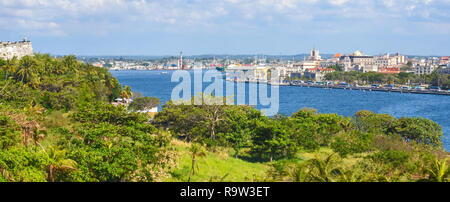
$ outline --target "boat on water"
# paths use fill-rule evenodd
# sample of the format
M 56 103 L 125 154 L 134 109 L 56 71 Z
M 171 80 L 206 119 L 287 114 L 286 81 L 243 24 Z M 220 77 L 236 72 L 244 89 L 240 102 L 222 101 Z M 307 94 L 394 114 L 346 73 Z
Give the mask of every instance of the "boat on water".
M 225 70 L 225 68 L 223 67 L 216 67 L 216 70 L 222 72 L 226 71 Z

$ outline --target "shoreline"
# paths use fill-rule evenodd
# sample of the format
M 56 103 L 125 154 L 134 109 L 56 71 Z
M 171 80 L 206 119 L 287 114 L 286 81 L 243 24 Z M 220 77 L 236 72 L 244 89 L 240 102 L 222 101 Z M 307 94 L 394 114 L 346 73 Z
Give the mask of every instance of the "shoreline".
M 227 81 L 238 83 L 264 83 L 269 85 L 280 86 L 309 87 L 316 88 L 333 89 L 354 90 L 367 91 L 371 92 L 373 91 L 378 92 L 399 93 L 416 94 L 431 95 L 435 95 L 450 96 L 450 91 L 441 91 L 421 90 L 413 89 L 383 88 L 361 87 L 363 86 L 357 87 L 353 87 L 355 86 L 348 87 L 329 85 L 323 85 L 311 84 L 288 82 L 290 83 L 282 83 L 284 82 L 273 84 L 269 81 L 256 80 L 246 81 L 237 81 L 230 78 L 226 78 L 226 82 Z M 108 69 L 108 71 L 163 71 L 161 72 L 170 71 L 176 71 L 179 69 L 165 69 L 139 70 L 135 69 L 125 70 L 114 70 Z M 185 71 L 200 70 L 215 70 L 213 69 L 190 69 Z
M 371 91 L 382 92 L 388 92 L 414 94 L 420 94 L 437 95 L 450 96 L 450 92 L 446 91 L 440 91 L 422 90 L 410 89 L 382 88 L 360 87 L 353 87 L 355 86 L 348 87 L 329 85 L 306 84 L 296 84 L 292 82 L 286 83 L 279 83 L 273 84 L 272 85 L 270 81 L 259 81 L 255 80 L 249 81 L 238 81 L 231 79 L 226 78 L 228 79 L 225 80 L 232 82 L 239 83 L 265 83 L 269 85 L 282 86 L 306 87 L 311 88 L 334 89 L 353 90 L 366 91 L 373 92 Z
M 371 91 L 382 92 L 388 92 L 414 94 L 420 94 L 437 95 L 450 96 L 450 92 L 444 92 L 425 90 L 417 90 L 413 89 L 409 90 L 405 89 L 393 89 L 381 88 L 361 87 L 352 87 L 332 86 L 327 86 L 303 84 L 291 84 L 288 86 L 308 87 L 318 88 L 333 89 L 353 90 L 368 91 L 373 92 Z

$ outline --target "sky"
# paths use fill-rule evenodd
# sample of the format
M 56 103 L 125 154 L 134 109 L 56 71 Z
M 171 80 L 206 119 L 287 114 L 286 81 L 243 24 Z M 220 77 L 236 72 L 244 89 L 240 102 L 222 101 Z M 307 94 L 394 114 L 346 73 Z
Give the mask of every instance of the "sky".
M 287 55 L 307 53 L 315 47 L 322 53 L 351 53 L 357 50 L 367 54 L 394 53 L 398 52 L 409 55 L 450 55 L 450 0 L 71 0 L 0 0 L 0 41 L 19 41 L 26 37 L 32 41 L 35 52 L 48 53 L 55 55 L 71 54 L 80 55 L 176 55 L 181 51 L 186 55 L 215 54 L 254 54 Z

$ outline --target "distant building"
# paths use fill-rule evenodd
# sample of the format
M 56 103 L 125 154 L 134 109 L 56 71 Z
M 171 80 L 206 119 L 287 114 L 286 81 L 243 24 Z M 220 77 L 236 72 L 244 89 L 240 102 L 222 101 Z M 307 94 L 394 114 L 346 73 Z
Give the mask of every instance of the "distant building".
M 345 71 L 355 70 L 353 68 L 352 62 L 352 58 L 351 60 L 350 56 L 341 56 L 340 61 L 340 66 L 341 64 L 344 68 L 344 72 Z
M 441 57 L 439 64 L 440 65 L 445 65 L 450 64 L 449 60 L 450 56 L 445 56 Z
M 340 53 L 336 53 L 333 57 L 333 58 L 337 58 L 338 59 L 342 57 L 342 54 Z
M 371 56 L 363 55 L 361 52 L 357 50 L 352 54 L 344 56 L 341 56 L 340 61 L 339 59 L 340 64 L 344 67 L 344 71 L 350 71 L 354 70 L 359 71 L 363 71 L 368 68 L 373 69 L 372 65 L 375 65 L 375 60 L 373 56 Z
M 380 68 L 380 69 L 379 73 L 388 74 L 396 74 L 400 73 L 400 68 Z
M 389 53 L 388 55 L 376 58 L 375 63 L 378 67 L 383 68 L 394 67 L 392 66 L 396 65 L 396 59 L 394 58 L 389 57 Z
M 397 53 L 392 57 L 396 59 L 396 65 L 400 65 L 408 63 L 406 61 L 406 60 L 405 56 L 401 55 L 399 54 L 401 53 Z
M 331 68 L 313 68 L 311 69 L 307 69 L 304 73 L 304 77 L 307 79 L 309 79 L 317 81 L 322 81 L 325 79 L 325 75 L 329 73 L 334 72 L 335 70 Z
M 310 56 L 308 58 L 309 61 L 321 61 L 322 59 L 319 53 L 319 49 L 318 51 L 315 47 L 312 51 L 311 49 Z
M 344 67 L 344 71 L 348 71 L 377 72 L 381 70 L 379 69 L 386 68 L 397 68 L 401 65 L 406 64 L 405 56 L 403 56 L 398 53 L 393 55 L 387 54 L 379 56 L 373 56 L 365 55 L 357 50 L 352 54 L 346 55 L 336 54 L 334 57 L 340 56 L 338 63 Z
M 99 67 L 103 67 L 103 64 L 99 62 L 95 62 L 91 64 L 94 66 Z
M 414 68 L 414 73 L 418 75 L 429 74 L 430 74 L 435 70 L 435 66 L 431 65 L 421 66 L 423 65 L 416 65 Z
M 24 56 L 30 55 L 34 55 L 32 44 L 27 38 L 26 39 L 25 37 L 23 41 L 15 42 L 0 42 L 0 58 L 5 59 L 11 59 L 14 57 L 20 58 Z
M 367 66 L 363 66 L 360 70 L 360 71 L 365 72 L 378 72 L 379 70 L 379 66 L 375 65 L 365 65 Z
M 387 68 L 398 67 L 399 65 L 406 64 L 405 56 L 403 56 L 398 53 L 394 54 L 396 55 L 390 56 L 390 54 L 387 54 L 380 57 L 377 57 L 375 61 L 376 65 L 381 68 Z
M 352 58 L 352 63 L 354 66 L 358 66 L 362 67 L 370 65 L 375 65 L 375 61 L 373 56 L 350 56 L 351 60 Z
M 441 74 L 450 74 L 450 63 L 445 66 L 442 66 L 438 69 L 438 73 Z
M 237 73 L 245 72 L 246 76 L 245 79 L 252 80 L 267 80 L 268 78 L 268 74 L 270 67 L 263 65 L 248 66 L 244 65 L 235 64 L 233 65 L 229 65 L 227 69 L 227 72 L 233 73 L 233 70 L 236 74 Z
M 299 72 L 291 72 L 290 74 L 290 78 L 294 78 L 301 79 L 303 74 Z
M 327 68 L 331 66 L 336 65 L 338 63 L 338 59 L 337 61 L 334 57 L 333 59 L 330 59 L 325 61 L 321 61 L 320 64 L 320 68 Z
M 320 64 L 320 61 L 303 61 L 300 63 L 300 67 L 301 71 L 305 71 L 307 69 L 315 68 L 319 68 Z

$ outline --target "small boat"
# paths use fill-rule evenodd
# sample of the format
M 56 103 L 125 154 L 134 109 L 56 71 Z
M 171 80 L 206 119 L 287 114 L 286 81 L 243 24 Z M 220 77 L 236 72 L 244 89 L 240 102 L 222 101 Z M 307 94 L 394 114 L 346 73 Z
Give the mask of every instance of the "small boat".
M 223 67 L 216 67 L 216 70 L 222 72 L 226 71 L 225 70 L 225 68 Z

